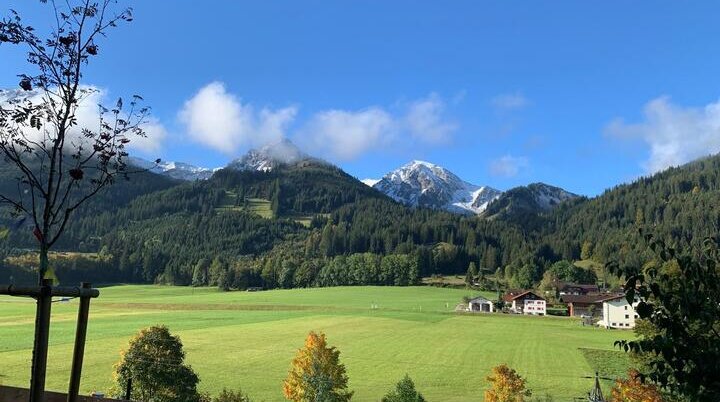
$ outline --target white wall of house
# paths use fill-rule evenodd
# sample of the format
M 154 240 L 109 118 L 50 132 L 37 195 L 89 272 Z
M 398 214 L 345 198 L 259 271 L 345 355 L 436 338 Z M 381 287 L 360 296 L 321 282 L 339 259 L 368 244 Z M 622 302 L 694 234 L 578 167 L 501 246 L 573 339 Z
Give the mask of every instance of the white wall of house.
M 485 312 L 494 312 L 494 306 L 493 302 L 485 299 L 472 299 L 468 304 L 468 311 Z M 479 305 L 477 310 L 473 308 L 473 304 Z
M 603 302 L 603 320 L 598 323 L 598 324 L 607 328 L 616 328 L 627 329 L 634 328 L 637 315 L 633 307 L 637 305 L 637 302 L 632 305 L 630 305 L 624 297 Z
M 529 315 L 546 315 L 546 300 L 525 300 L 524 302 L 523 313 Z

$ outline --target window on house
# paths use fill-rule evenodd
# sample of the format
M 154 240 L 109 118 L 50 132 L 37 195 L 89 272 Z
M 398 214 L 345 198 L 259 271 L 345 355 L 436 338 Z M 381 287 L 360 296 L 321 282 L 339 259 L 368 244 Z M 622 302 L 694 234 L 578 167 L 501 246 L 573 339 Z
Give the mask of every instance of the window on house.
M 627 305 L 623 307 L 625 308 L 623 309 L 628 310 L 628 306 Z
M 625 319 L 629 319 L 629 315 L 627 313 L 625 316 Z

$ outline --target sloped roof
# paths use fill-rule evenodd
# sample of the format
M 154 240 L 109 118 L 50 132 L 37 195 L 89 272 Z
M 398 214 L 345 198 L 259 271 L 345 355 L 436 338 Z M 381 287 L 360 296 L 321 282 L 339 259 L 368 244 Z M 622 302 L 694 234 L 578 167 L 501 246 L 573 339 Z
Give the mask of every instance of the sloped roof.
M 534 292 L 531 290 L 516 290 L 512 289 L 514 290 L 510 290 L 503 296 L 503 300 L 507 302 L 510 302 L 519 298 L 521 298 L 529 294 L 531 294 L 540 300 L 545 300 L 544 298 L 538 295 Z
M 570 288 L 576 288 L 588 291 L 598 291 L 599 287 L 595 284 L 579 284 L 575 283 L 567 282 L 566 283 L 560 282 L 558 287 L 561 291 L 562 290 Z
M 583 304 L 601 303 L 605 301 L 614 299 L 620 297 L 624 297 L 624 295 L 614 294 L 591 294 L 587 295 L 560 295 L 560 301 L 564 303 L 585 303 Z

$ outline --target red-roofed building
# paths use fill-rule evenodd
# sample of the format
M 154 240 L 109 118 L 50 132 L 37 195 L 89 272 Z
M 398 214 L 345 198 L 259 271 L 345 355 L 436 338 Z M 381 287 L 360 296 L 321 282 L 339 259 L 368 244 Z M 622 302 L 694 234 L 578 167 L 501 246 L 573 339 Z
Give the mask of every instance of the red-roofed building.
M 617 296 L 616 294 L 606 294 L 592 294 L 588 295 L 564 294 L 560 296 L 559 301 L 568 305 L 568 311 L 570 316 L 593 316 L 601 314 L 604 300 Z
M 503 300 L 512 312 L 519 314 L 534 315 L 546 315 L 547 311 L 546 306 L 546 300 L 542 297 L 530 290 L 524 290 L 514 289 L 509 291 L 503 296 Z

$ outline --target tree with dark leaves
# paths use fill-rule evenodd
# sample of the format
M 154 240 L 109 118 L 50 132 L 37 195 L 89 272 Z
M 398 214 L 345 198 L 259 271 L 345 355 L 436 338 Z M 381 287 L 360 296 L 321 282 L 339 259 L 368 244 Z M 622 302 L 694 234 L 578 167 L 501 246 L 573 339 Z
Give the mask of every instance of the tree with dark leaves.
M 647 377 L 667 390 L 690 401 L 705 402 L 720 400 L 720 283 L 718 242 L 714 239 L 706 238 L 702 257 L 698 258 L 681 252 L 650 235 L 646 235 L 645 239 L 657 256 L 656 261 L 646 264 L 643 270 L 633 267 L 619 267 L 617 263 L 610 263 L 609 268 L 627 276 L 625 292 L 628 302 L 638 301 L 635 309 L 640 318 L 653 327 L 653 331 L 644 331 L 641 337 L 634 341 L 620 341 L 616 343 L 625 350 L 644 355 Z
M 415 385 L 411 378 L 407 375 L 397 383 L 395 389 L 391 391 L 382 398 L 382 402 L 425 402 L 425 398 L 416 390 Z
M 166 326 L 153 326 L 141 330 L 130 340 L 128 348 L 121 353 L 121 359 L 115 364 L 113 375 L 114 383 L 110 393 L 119 394 L 124 389 L 128 381 L 132 380 L 132 400 L 151 402 L 200 402 L 201 396 L 196 389 L 200 379 L 190 365 L 185 365 L 185 354 L 182 343 L 178 337 L 171 334 Z

